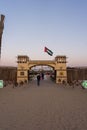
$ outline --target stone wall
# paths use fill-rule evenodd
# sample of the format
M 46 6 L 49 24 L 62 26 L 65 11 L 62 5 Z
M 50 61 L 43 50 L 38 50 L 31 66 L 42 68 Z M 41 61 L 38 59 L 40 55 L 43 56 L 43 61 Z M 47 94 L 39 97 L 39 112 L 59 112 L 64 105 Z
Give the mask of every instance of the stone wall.
M 16 81 L 17 79 L 17 67 L 0 67 L 0 80 L 9 81 Z
M 68 81 L 79 80 L 87 80 L 87 67 L 78 67 L 74 68 L 76 67 L 70 68 L 72 67 L 67 67 L 67 79 Z
M 67 79 L 68 81 L 79 80 L 87 80 L 87 66 L 85 69 L 84 67 L 82 68 L 77 67 L 77 68 L 72 67 L 74 68 L 68 67 L 67 68 Z M 17 79 L 17 67 L 0 67 L 0 80 L 12 81 L 16 81 Z

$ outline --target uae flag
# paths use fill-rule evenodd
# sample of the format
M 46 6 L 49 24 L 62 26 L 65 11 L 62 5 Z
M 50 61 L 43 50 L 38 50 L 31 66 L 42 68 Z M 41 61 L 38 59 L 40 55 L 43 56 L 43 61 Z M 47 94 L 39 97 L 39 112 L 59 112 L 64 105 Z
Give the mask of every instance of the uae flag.
M 44 52 L 47 52 L 51 57 L 53 54 L 53 52 L 49 49 L 46 47 L 44 47 Z

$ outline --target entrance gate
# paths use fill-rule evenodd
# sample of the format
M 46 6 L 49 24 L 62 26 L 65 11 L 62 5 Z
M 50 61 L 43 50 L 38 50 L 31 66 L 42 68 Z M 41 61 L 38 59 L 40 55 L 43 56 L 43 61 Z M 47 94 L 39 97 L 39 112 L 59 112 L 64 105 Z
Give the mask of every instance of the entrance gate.
M 21 83 L 19 82 L 24 81 L 22 82 L 27 81 L 28 83 L 28 76 L 29 78 L 28 72 L 31 68 L 31 67 L 39 65 L 44 65 L 51 66 L 56 72 L 56 83 L 62 83 L 63 81 L 67 82 L 67 76 L 66 61 L 66 56 L 61 56 L 63 55 L 56 56 L 54 60 L 30 60 L 28 56 L 24 55 L 18 55 L 17 60 L 18 65 L 17 70 L 17 83 Z

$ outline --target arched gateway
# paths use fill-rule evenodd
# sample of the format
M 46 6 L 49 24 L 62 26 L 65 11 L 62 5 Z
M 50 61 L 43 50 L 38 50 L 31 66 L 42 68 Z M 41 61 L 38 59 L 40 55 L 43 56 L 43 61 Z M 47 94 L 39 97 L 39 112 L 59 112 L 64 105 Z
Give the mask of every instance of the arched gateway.
M 63 81 L 67 82 L 67 76 L 66 61 L 66 56 L 56 56 L 54 60 L 30 60 L 28 56 L 24 55 L 19 55 L 17 58 L 18 67 L 17 70 L 17 83 L 21 83 L 19 82 L 24 81 L 22 82 L 27 81 L 28 83 L 28 77 L 29 77 L 28 73 L 30 69 L 34 66 L 40 65 L 44 65 L 51 66 L 56 72 L 56 83 L 62 83 Z

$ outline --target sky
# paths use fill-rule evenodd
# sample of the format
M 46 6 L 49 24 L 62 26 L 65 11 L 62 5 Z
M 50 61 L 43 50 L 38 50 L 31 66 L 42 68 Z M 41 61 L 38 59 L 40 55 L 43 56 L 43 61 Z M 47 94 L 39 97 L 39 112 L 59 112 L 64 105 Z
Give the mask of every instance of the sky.
M 66 55 L 67 59 L 67 66 L 73 67 L 76 66 L 87 66 L 87 57 L 86 59 L 87 53 L 87 0 L 0 0 L 0 14 L 1 14 L 5 15 L 4 28 L 2 38 L 1 57 L 0 62 L 0 66 L 4 65 L 5 66 L 17 66 L 17 56 L 20 55 L 27 55 L 32 60 L 54 60 L 54 58 L 58 55 Z M 48 48 L 53 51 L 53 56 L 48 55 L 44 50 L 45 45 Z

